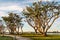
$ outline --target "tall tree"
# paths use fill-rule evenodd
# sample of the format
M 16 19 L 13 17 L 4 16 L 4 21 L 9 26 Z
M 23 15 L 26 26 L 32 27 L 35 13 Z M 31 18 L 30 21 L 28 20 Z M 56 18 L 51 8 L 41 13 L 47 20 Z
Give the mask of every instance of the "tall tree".
M 10 16 L 6 17 L 2 17 L 4 21 L 5 21 L 8 28 L 10 29 L 11 33 L 15 33 L 13 32 L 16 31 L 16 27 L 18 27 L 18 25 L 21 21 L 21 17 L 18 15 L 14 13 L 9 13 L 8 15 Z
M 21 24 L 21 28 L 20 26 L 21 30 L 21 33 L 23 33 L 23 29 L 22 29 L 24 24 Z
M 47 30 L 48 32 L 48 30 L 52 25 L 56 19 L 60 17 L 60 5 L 58 5 L 58 2 L 40 2 L 42 1 L 38 2 L 32 3 L 34 4 L 30 7 L 25 7 L 27 8 L 23 10 L 23 13 L 26 18 L 27 23 L 34 29 L 37 34 L 37 31 L 44 35 L 45 37 Z
M 20 29 L 20 26 L 22 31 L 23 26 L 20 25 L 22 25 L 21 21 L 22 23 L 22 17 L 19 16 L 15 14 L 14 16 L 15 16 L 16 23 L 15 21 L 16 25 L 17 23 L 18 32 L 17 32 L 19 35 L 19 27 Z
M 4 27 L 1 19 L 0 21 L 0 33 L 3 33 Z

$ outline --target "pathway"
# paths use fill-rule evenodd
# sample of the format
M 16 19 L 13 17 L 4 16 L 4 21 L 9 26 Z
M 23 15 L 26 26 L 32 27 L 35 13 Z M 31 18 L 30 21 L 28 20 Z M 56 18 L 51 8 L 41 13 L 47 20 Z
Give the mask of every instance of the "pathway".
M 32 39 L 24 37 L 12 35 L 3 35 L 5 36 L 9 36 L 14 38 L 15 40 L 15 36 L 17 40 L 32 40 Z

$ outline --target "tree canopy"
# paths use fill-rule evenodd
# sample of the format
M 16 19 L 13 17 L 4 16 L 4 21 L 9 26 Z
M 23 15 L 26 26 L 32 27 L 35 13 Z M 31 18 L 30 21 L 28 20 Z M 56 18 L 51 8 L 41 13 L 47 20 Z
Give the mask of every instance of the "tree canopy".
M 59 6 L 58 2 L 36 2 L 34 3 L 33 4 L 33 5 L 29 7 L 27 5 L 26 9 L 23 10 L 23 13 L 26 18 L 27 23 L 33 28 L 34 28 L 34 29 L 37 34 L 37 31 L 45 35 L 48 30 L 52 25 L 56 19 L 60 17 L 60 4 Z
M 2 17 L 5 22 L 7 26 L 13 34 L 14 31 L 16 31 L 16 26 L 17 28 L 19 24 L 20 26 L 22 21 L 21 20 L 22 18 L 18 15 L 14 13 L 10 13 L 8 14 L 9 16 L 8 17 L 4 16 L 5 17 Z

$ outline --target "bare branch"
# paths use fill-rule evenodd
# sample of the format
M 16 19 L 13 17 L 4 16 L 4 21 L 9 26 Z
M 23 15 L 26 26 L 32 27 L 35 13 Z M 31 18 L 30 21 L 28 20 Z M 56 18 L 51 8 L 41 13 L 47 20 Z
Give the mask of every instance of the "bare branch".
M 26 19 L 28 24 L 32 27 L 35 27 L 28 21 L 27 17 Z
M 56 14 L 51 17 L 47 19 L 47 20 L 51 19 L 59 14 Z M 49 20 L 49 22 L 50 22 L 50 21 Z
M 54 18 L 54 19 L 50 25 L 50 26 L 47 27 L 46 31 L 51 27 L 56 19 L 60 17 L 58 16 Z

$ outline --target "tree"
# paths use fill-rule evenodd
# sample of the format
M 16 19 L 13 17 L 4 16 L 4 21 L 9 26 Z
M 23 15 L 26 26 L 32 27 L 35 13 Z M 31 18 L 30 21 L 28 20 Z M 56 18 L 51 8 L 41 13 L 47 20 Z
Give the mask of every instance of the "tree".
M 2 20 L 0 20 L 0 32 L 1 34 L 4 28 L 2 22 Z
M 36 2 L 34 3 L 33 4 L 33 5 L 29 7 L 25 7 L 27 8 L 23 10 L 23 13 L 25 17 L 28 24 L 34 29 L 36 33 L 39 32 L 43 35 L 46 36 L 46 33 L 48 30 L 52 25 L 56 19 L 60 17 L 60 4 L 59 6 L 58 2 Z
M 23 27 L 22 22 L 21 24 L 22 20 L 22 16 L 21 18 L 20 16 L 15 14 L 15 18 L 16 22 L 15 23 L 17 24 L 18 32 L 17 32 L 19 35 L 19 28 L 21 27 L 21 31 Z M 21 25 L 22 25 L 22 26 L 21 26 Z
M 24 24 L 21 24 L 21 33 L 23 33 L 23 30 L 22 29 Z
M 3 35 L 1 36 L 5 36 L 4 35 L 5 30 L 4 32 L 5 26 L 4 25 L 0 26 L 2 27 L 1 30 L 2 28 L 2 33 Z
M 0 33 L 3 34 L 2 36 L 4 36 L 4 31 L 5 26 L 3 24 L 2 20 L 0 20 Z
M 6 17 L 2 17 L 6 24 L 9 29 L 10 29 L 11 33 L 14 33 L 14 30 L 16 33 L 16 28 L 21 21 L 21 20 L 20 16 L 14 13 L 9 13 L 8 15 L 10 16 Z
M 3 28 L 1 24 L 0 29 L 0 33 L 2 33 Z

